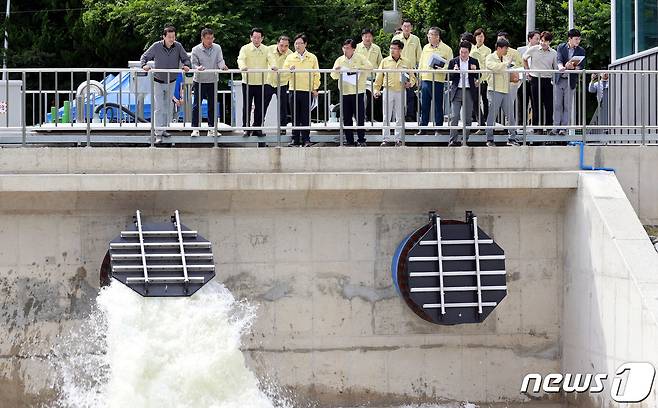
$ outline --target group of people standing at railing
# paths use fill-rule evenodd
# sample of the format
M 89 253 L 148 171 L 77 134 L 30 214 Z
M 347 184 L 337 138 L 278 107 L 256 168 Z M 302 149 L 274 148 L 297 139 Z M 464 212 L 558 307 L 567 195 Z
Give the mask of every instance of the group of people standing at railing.
M 379 46 L 373 42 L 373 32 L 367 28 L 362 31 L 360 44 L 350 38 L 342 43 L 343 55 L 335 60 L 331 77 L 339 82 L 345 139 L 348 145 L 366 146 L 364 122 L 372 119 L 373 105 L 381 101 L 384 140 L 381 145 L 399 145 L 404 121 L 416 121 L 416 89 L 420 89 L 420 116 L 417 134 L 439 133 L 444 117 L 444 86 L 448 86 L 448 95 L 451 111 L 449 124 L 455 127 L 460 119 L 468 125 L 474 122 L 486 127 L 487 145 L 494 146 L 494 128 L 498 112 L 503 111 L 498 122 L 513 126 L 521 126 L 529 104 L 532 108 L 531 123 L 536 132 L 548 131 L 552 134 L 565 134 L 564 126 L 569 126 L 578 76 L 567 71 L 585 68 L 585 51 L 580 45 L 580 32 L 574 28 L 568 31 L 568 41 L 553 49 L 551 32 L 528 32 L 528 44 L 518 49 L 511 48 L 508 33 L 500 31 L 493 51 L 484 44 L 485 34 L 482 29 L 462 34 L 456 58 L 451 48 L 442 41 L 439 28 L 431 27 L 427 33 L 428 44 L 422 47 L 419 38 L 412 33 L 413 27 L 411 20 L 403 20 L 403 24 L 390 43 L 390 55 L 384 58 Z M 250 34 L 250 42 L 241 47 L 237 61 L 238 68 L 242 70 L 243 118 L 244 127 L 262 127 L 266 109 L 276 94 L 277 98 L 280 126 L 287 127 L 289 112 L 293 119 L 292 146 L 310 146 L 310 113 L 321 83 L 319 72 L 294 72 L 298 70 L 319 70 L 318 58 L 307 49 L 308 39 L 305 34 L 298 34 L 292 39 L 295 52 L 290 49 L 291 38 L 280 35 L 275 45 L 263 45 L 264 33 L 262 29 L 254 28 Z M 208 124 L 212 129 L 215 119 L 217 74 L 202 72 L 207 69 L 228 69 L 220 46 L 214 42 L 214 31 L 206 28 L 201 33 L 201 43 L 192 48 L 191 59 L 177 40 L 175 28 L 167 25 L 163 32 L 163 40 L 153 44 L 141 57 L 142 68 L 149 70 L 148 61 L 154 61 L 155 69 L 194 69 L 192 127 L 198 128 L 200 104 L 205 99 L 208 103 Z M 171 119 L 170 106 L 176 74 L 157 71 L 154 75 L 154 121 L 157 141 L 169 135 L 162 128 L 169 126 Z M 607 95 L 607 76 L 604 83 L 600 80 L 590 85 L 590 92 Z M 462 132 L 452 128 L 450 132 L 450 145 L 460 145 Z M 509 128 L 508 145 L 518 145 L 516 130 Z M 265 136 L 261 130 L 244 130 L 244 136 Z M 370 72 L 375 68 L 386 70 L 411 70 L 407 72 Z M 532 70 L 554 70 L 559 72 L 532 72 Z M 433 126 L 429 126 L 433 105 Z M 191 136 L 199 136 L 198 129 L 194 129 Z M 523 69 L 530 70 L 524 79 Z M 485 73 L 471 72 L 478 70 L 489 70 Z M 353 131 L 354 118 L 358 129 Z M 522 89 L 523 80 L 529 85 Z M 415 74 L 414 69 L 425 71 Z

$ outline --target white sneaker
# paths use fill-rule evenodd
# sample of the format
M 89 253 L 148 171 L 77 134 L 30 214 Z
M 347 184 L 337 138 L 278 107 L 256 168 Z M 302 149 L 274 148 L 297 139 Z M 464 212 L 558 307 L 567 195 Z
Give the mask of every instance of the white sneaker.
M 192 137 L 198 137 L 200 135 L 199 130 L 196 130 L 196 129 L 192 131 L 191 136 Z
M 212 129 L 208 131 L 207 135 L 208 137 L 221 136 L 221 133 L 216 131 L 215 129 Z

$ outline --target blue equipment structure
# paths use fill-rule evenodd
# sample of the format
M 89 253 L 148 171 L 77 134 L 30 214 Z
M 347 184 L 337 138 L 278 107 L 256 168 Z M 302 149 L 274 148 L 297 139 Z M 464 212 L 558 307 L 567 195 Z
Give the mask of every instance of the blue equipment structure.
M 126 70 L 117 75 L 109 74 L 99 82 L 100 87 L 105 94 L 90 92 L 89 97 L 85 94 L 81 99 L 76 97 L 71 103 L 70 114 L 71 120 L 84 122 L 86 118 L 102 120 L 109 122 L 149 122 L 152 114 L 150 80 L 149 74 L 145 72 Z M 181 99 L 181 88 L 184 83 L 183 73 L 179 73 L 174 88 L 174 97 Z M 203 99 L 201 107 L 202 117 L 207 117 L 208 110 L 207 101 Z M 174 120 L 182 121 L 184 117 L 184 112 L 181 108 Z M 53 122 L 52 114 L 46 113 L 46 122 Z M 57 110 L 60 120 L 64 113 L 64 108 L 62 107 Z M 83 100 L 86 108 L 78 109 L 79 100 Z M 221 112 L 218 106 L 215 112 Z M 185 102 L 192 104 L 191 100 Z M 219 106 L 219 98 L 217 100 Z

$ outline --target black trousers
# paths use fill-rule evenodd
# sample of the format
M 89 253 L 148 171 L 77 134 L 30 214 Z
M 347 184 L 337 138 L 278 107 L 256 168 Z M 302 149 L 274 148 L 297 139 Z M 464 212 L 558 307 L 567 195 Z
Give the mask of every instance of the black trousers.
M 480 101 L 478 100 L 473 101 L 473 121 L 477 122 L 481 126 L 485 126 L 489 110 L 488 104 L 488 99 L 487 94 L 488 86 L 487 82 L 482 82 L 479 86 L 479 90 L 480 98 L 482 101 L 482 109 L 480 109 Z M 478 112 L 481 115 L 478 119 Z
M 343 107 L 343 126 L 353 126 L 353 117 L 356 117 L 357 122 L 357 126 L 364 126 L 365 116 L 364 92 L 357 95 L 343 95 L 342 98 L 341 103 Z M 346 139 L 346 143 L 352 145 L 354 144 L 354 130 L 350 129 L 345 129 L 344 132 Z M 365 143 L 365 129 L 358 129 L 357 132 L 358 138 L 358 142 L 362 142 Z
M 537 78 L 531 76 L 530 81 L 533 96 L 532 101 L 532 108 L 533 126 L 538 126 L 542 125 L 553 126 L 553 87 L 551 83 L 551 78 Z M 540 120 L 540 112 L 541 114 L 541 123 Z
M 278 95 L 278 100 L 280 116 L 279 120 L 280 126 L 284 127 L 287 126 L 288 120 L 289 105 L 288 90 L 288 85 L 282 86 L 278 88 L 273 87 L 270 85 L 265 85 L 265 99 L 264 101 L 265 111 L 267 111 L 267 108 L 270 103 L 272 98 L 276 95 Z
M 370 122 L 375 121 L 382 122 L 382 98 L 374 99 L 372 93 L 369 88 L 366 91 L 366 101 L 365 120 Z
M 295 90 L 289 92 L 289 96 L 291 101 L 291 105 L 293 109 L 293 122 L 294 126 L 301 126 L 306 127 L 310 126 L 310 115 L 311 93 L 308 91 L 293 91 Z M 292 141 L 296 144 L 300 144 L 300 140 L 301 138 L 301 143 L 310 142 L 310 130 L 292 130 Z
M 213 127 L 216 116 L 215 115 L 216 100 L 215 89 L 215 83 L 203 83 L 193 82 L 193 93 L 192 124 L 193 127 L 198 127 L 201 117 L 199 112 L 201 104 L 204 99 L 207 100 L 208 112 L 208 123 L 209 127 Z
M 262 126 L 263 121 L 264 85 L 252 85 L 242 84 L 243 100 L 243 122 L 244 126 Z M 252 102 L 254 105 L 254 112 L 253 125 L 250 117 L 251 115 L 251 110 Z
M 410 119 L 410 121 L 415 121 L 417 116 L 416 104 L 417 104 L 415 91 L 415 87 L 406 89 L 406 103 L 407 109 L 405 117 Z
M 516 97 L 517 105 L 517 123 L 519 126 L 523 126 L 524 109 L 526 113 L 526 122 L 529 122 L 530 117 L 527 113 L 528 107 L 531 106 L 532 96 L 531 85 L 527 81 L 525 84 L 526 91 L 525 100 L 523 94 L 524 83 L 525 79 L 519 82 L 521 85 L 517 91 L 517 99 Z

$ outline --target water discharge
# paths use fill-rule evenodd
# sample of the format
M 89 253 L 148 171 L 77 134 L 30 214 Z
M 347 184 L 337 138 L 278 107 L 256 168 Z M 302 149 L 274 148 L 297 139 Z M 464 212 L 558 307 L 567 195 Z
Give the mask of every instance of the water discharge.
M 95 309 L 82 327 L 61 338 L 55 352 L 59 372 L 60 407 L 154 407 L 267 408 L 289 404 L 274 403 L 263 391 L 258 379 L 246 366 L 244 357 L 240 349 L 242 335 L 249 329 L 255 316 L 255 308 L 243 302 L 238 302 L 224 286 L 211 281 L 193 296 L 184 298 L 143 298 L 115 280 L 111 285 L 102 289 L 98 297 Z

